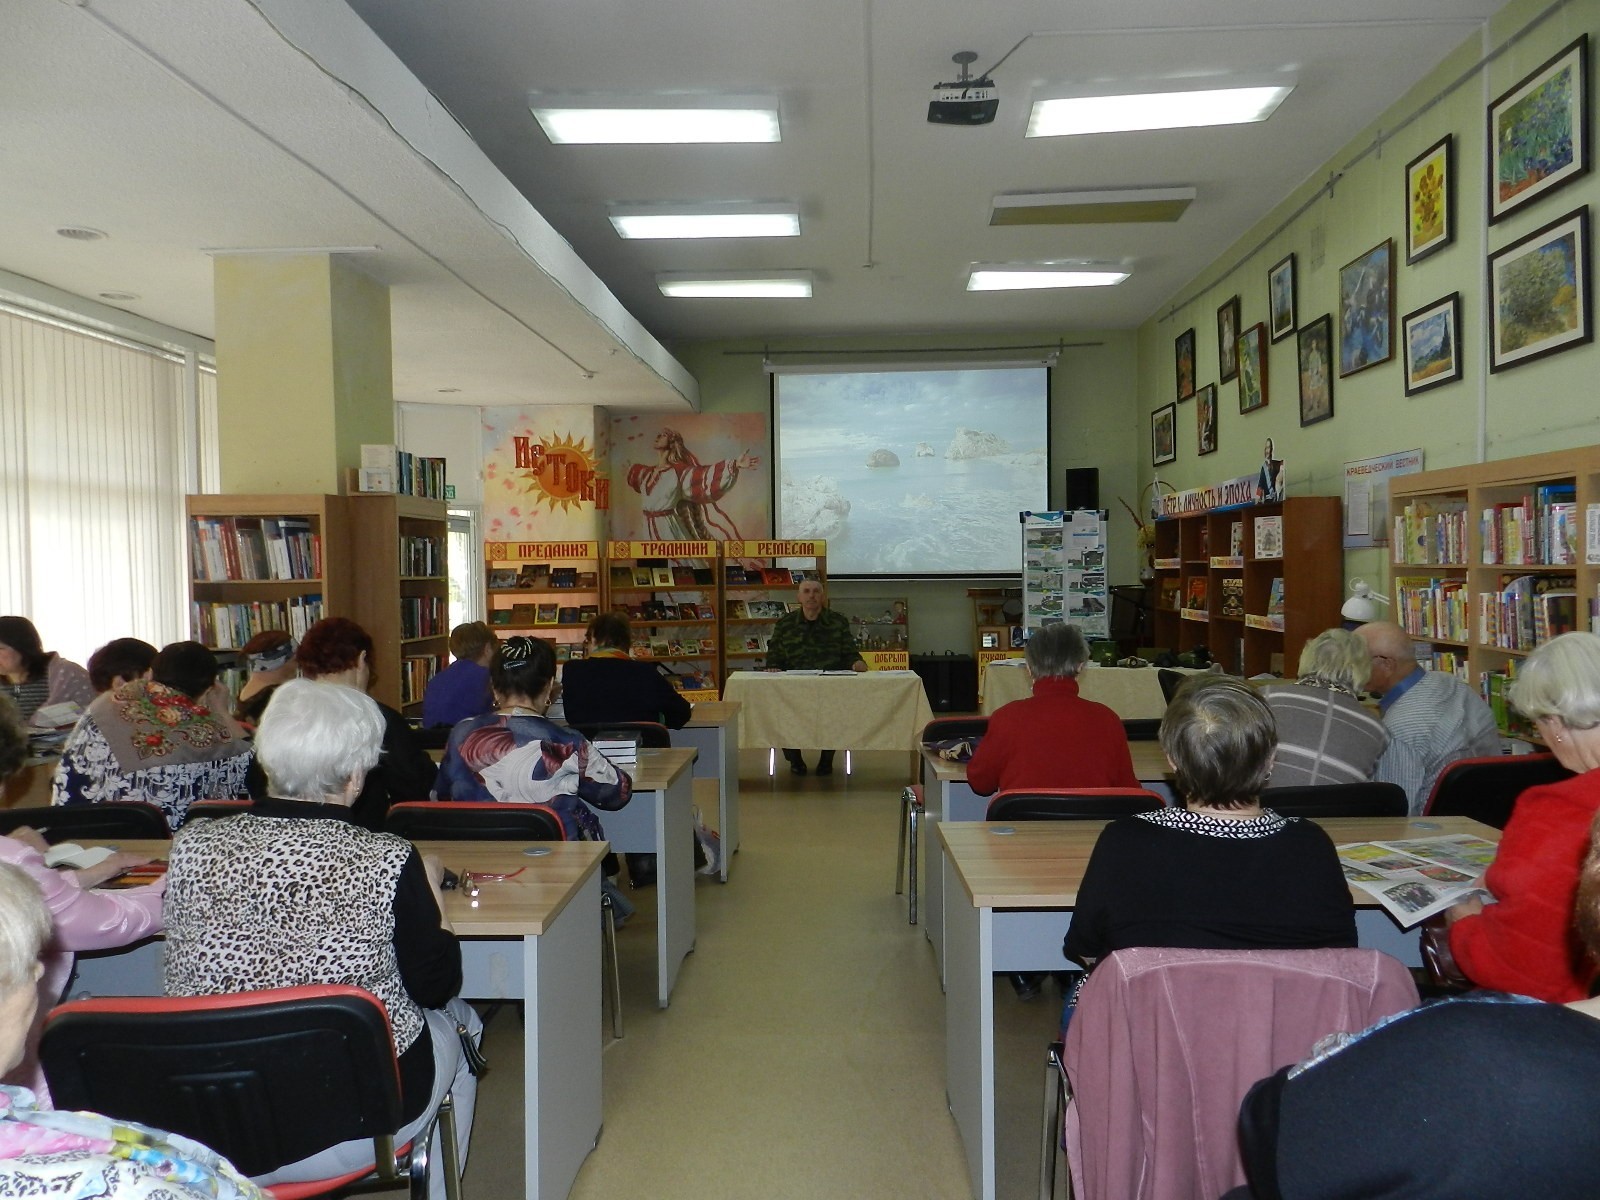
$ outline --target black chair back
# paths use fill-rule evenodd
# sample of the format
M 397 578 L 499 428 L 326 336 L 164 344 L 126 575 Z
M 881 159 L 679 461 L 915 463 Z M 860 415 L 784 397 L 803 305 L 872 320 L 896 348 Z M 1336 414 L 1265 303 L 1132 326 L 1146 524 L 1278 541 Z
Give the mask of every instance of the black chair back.
M 1500 829 L 1505 828 L 1517 799 L 1526 789 L 1571 778 L 1573 774 L 1551 754 L 1492 756 L 1460 760 L 1447 767 L 1436 782 L 1424 811 L 1429 816 L 1465 816 Z
M 1166 702 L 1170 704 L 1178 691 L 1189 678 L 1188 674 L 1167 668 L 1158 668 L 1158 682 Z
M 980 738 L 987 733 L 988 717 L 961 717 L 935 718 L 925 725 L 920 736 L 920 741 L 925 744 L 930 742 L 968 738 Z
M 656 722 L 624 722 L 572 724 L 571 728 L 575 729 L 591 742 L 601 738 L 636 738 L 644 748 L 667 748 L 671 747 L 670 732 L 666 726 Z
M 52 1011 L 42 1036 L 41 1059 L 57 1109 L 87 1110 L 183 1134 L 222 1153 L 245 1175 L 263 1174 L 344 1141 L 392 1136 L 403 1124 L 396 1055 L 386 1011 L 376 997 L 355 987 L 333 986 L 185 998 L 103 998 L 67 1003 Z
M 402 802 L 391 807 L 385 819 L 386 831 L 414 841 L 479 841 L 484 840 L 565 841 L 563 826 L 556 811 L 548 805 L 488 802 L 439 801 L 435 802 Z
M 1004 791 L 995 795 L 989 803 L 985 819 L 989 821 L 1100 820 L 1157 810 L 1165 806 L 1160 796 L 1143 788 L 1107 788 L 1103 789 L 1053 789 Z
M 1124 718 L 1122 722 L 1128 741 L 1158 741 L 1161 718 Z
M 1368 781 L 1346 784 L 1291 786 L 1265 789 L 1260 795 L 1261 804 L 1283 815 L 1309 818 L 1334 817 L 1405 816 L 1409 808 L 1404 788 L 1392 783 Z
M 77 840 L 142 839 L 170 840 L 171 832 L 162 809 L 146 802 L 130 801 L 63 806 L 43 806 L 0 810 L 0 833 L 8 833 L 21 826 L 33 827 L 51 845 Z
M 217 819 L 234 816 L 249 811 L 253 804 L 252 800 L 212 800 L 196 802 L 189 807 L 184 818 L 184 826 L 198 819 Z

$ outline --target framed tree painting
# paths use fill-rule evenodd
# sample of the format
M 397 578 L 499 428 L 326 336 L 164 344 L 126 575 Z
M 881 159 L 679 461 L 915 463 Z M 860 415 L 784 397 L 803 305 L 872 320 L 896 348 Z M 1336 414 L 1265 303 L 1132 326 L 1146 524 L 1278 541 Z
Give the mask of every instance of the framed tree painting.
M 1219 382 L 1227 382 L 1236 378 L 1238 370 L 1237 355 L 1237 341 L 1240 324 L 1240 299 L 1236 294 L 1217 309 L 1217 337 L 1219 372 Z
M 1331 314 L 1326 314 L 1300 326 L 1297 332 L 1297 350 L 1299 385 L 1300 425 L 1307 426 L 1331 418 L 1333 414 L 1332 325 Z
M 1387 239 L 1340 269 L 1339 282 L 1339 377 L 1345 377 L 1393 358 L 1394 274 L 1393 239 Z
M 1191 327 L 1179 335 L 1175 340 L 1175 358 L 1177 393 L 1177 401 L 1190 399 L 1195 393 L 1195 364 L 1196 338 L 1195 329 Z
M 1488 220 L 1492 224 L 1587 173 L 1590 169 L 1588 75 L 1588 37 L 1585 33 L 1494 101 L 1488 108 Z
M 1197 389 L 1197 417 L 1198 455 L 1204 455 L 1215 452 L 1217 448 L 1217 385 L 1209 384 Z
M 1589 216 L 1586 206 L 1569 213 L 1491 255 L 1489 264 L 1491 342 L 1490 371 L 1498 372 L 1593 340 L 1588 262 Z
M 1239 390 L 1240 413 L 1249 413 L 1267 405 L 1267 335 L 1265 325 L 1258 322 L 1242 332 L 1238 340 Z
M 1176 459 L 1176 403 L 1161 406 L 1152 413 L 1151 422 L 1152 448 L 1152 464 L 1157 466 L 1172 462 Z
M 1294 254 L 1290 253 L 1270 269 L 1268 281 L 1271 340 L 1275 343 L 1289 336 L 1296 329 L 1296 263 Z
M 1448 134 L 1407 164 L 1405 173 L 1406 203 L 1406 263 L 1413 264 L 1444 248 L 1455 240 L 1454 207 L 1455 185 L 1453 135 Z
M 1461 300 L 1459 291 L 1405 315 L 1402 319 L 1405 395 L 1410 396 L 1462 379 L 1462 359 L 1460 349 Z

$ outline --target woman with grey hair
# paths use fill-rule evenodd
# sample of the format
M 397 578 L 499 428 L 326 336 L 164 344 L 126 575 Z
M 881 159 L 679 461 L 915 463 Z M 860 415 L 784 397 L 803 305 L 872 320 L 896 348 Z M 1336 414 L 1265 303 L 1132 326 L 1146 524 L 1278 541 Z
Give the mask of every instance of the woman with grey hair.
M 1273 787 L 1355 783 L 1369 781 L 1389 739 L 1380 717 L 1361 703 L 1360 696 L 1371 674 L 1371 658 L 1364 642 L 1353 632 L 1333 627 L 1307 642 L 1301 654 L 1296 683 L 1272 687 L 1264 692 L 1277 726 L 1278 748 L 1270 783 Z
M 1498 902 L 1485 906 L 1477 897 L 1446 910 L 1450 950 L 1461 973 L 1480 986 L 1563 1004 L 1588 997 L 1596 977 L 1596 962 L 1581 951 L 1572 934 L 1572 912 L 1591 827 L 1600 804 L 1600 636 L 1574 631 L 1549 640 L 1526 658 L 1511 688 L 1511 702 L 1534 723 L 1540 737 L 1562 765 L 1578 774 L 1562 782 L 1528 789 L 1518 797 L 1483 883 Z
M 1019 789 L 1138 787 L 1125 730 L 1120 719 L 1109 707 L 1081 698 L 1077 677 L 1089 659 L 1088 645 L 1078 627 L 1056 622 L 1033 631 L 1026 645 L 1025 661 L 1034 683 L 1031 697 L 1007 703 L 990 716 L 988 726 L 968 764 L 967 781 L 977 795 Z
M 1355 947 L 1356 937 L 1353 903 L 1330 837 L 1317 825 L 1263 808 L 1258 797 L 1273 770 L 1274 720 L 1266 703 L 1247 683 L 1227 676 L 1192 677 L 1170 704 L 1161 724 L 1160 743 L 1171 767 L 1182 806 L 1120 818 L 1102 831 L 1087 866 L 1064 946 L 1065 956 L 1088 965 L 1119 948 L 1148 946 L 1218 949 L 1282 949 Z
M 399 1059 L 405 1142 L 437 1112 L 447 1093 L 452 1094 L 462 1164 L 473 1117 L 476 1084 L 464 1055 L 462 1038 L 480 1039 L 482 1023 L 458 994 L 461 984 L 461 951 L 442 906 L 440 865 L 400 838 L 355 825 L 350 810 L 379 756 L 386 723 L 377 703 L 360 690 L 295 680 L 280 684 L 256 731 L 255 752 L 267 778 L 269 796 L 239 816 L 192 822 L 173 841 L 166 896 L 165 992 L 178 997 L 316 984 L 353 983 L 378 996 L 388 1011 Z M 344 1143 L 257 1179 L 267 1184 L 316 1179 L 359 1169 L 371 1162 L 371 1140 Z M 444 1171 L 430 1173 L 434 1197 L 444 1196 Z

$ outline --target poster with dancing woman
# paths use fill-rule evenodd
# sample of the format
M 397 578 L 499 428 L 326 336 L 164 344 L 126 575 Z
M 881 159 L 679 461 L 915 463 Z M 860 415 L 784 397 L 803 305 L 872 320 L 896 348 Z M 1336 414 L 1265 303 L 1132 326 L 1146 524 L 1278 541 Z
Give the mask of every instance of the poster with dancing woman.
M 766 414 L 759 413 L 674 413 L 613 416 L 610 434 L 612 491 L 611 538 L 622 540 L 740 540 L 770 535 L 770 481 Z

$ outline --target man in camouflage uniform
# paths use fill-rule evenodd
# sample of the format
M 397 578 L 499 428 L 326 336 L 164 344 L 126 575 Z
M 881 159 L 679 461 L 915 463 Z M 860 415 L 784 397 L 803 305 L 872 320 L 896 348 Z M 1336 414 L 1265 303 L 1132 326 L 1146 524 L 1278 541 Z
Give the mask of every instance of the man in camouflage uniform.
M 798 587 L 799 609 L 790 611 L 776 622 L 768 644 L 767 669 L 772 671 L 802 669 L 866 671 L 868 667 L 862 659 L 846 618 L 826 607 L 823 585 L 818 580 L 804 580 Z M 799 749 L 785 748 L 784 753 L 793 774 L 804 775 L 807 769 Z M 819 776 L 831 775 L 834 750 L 822 750 L 815 770 Z

